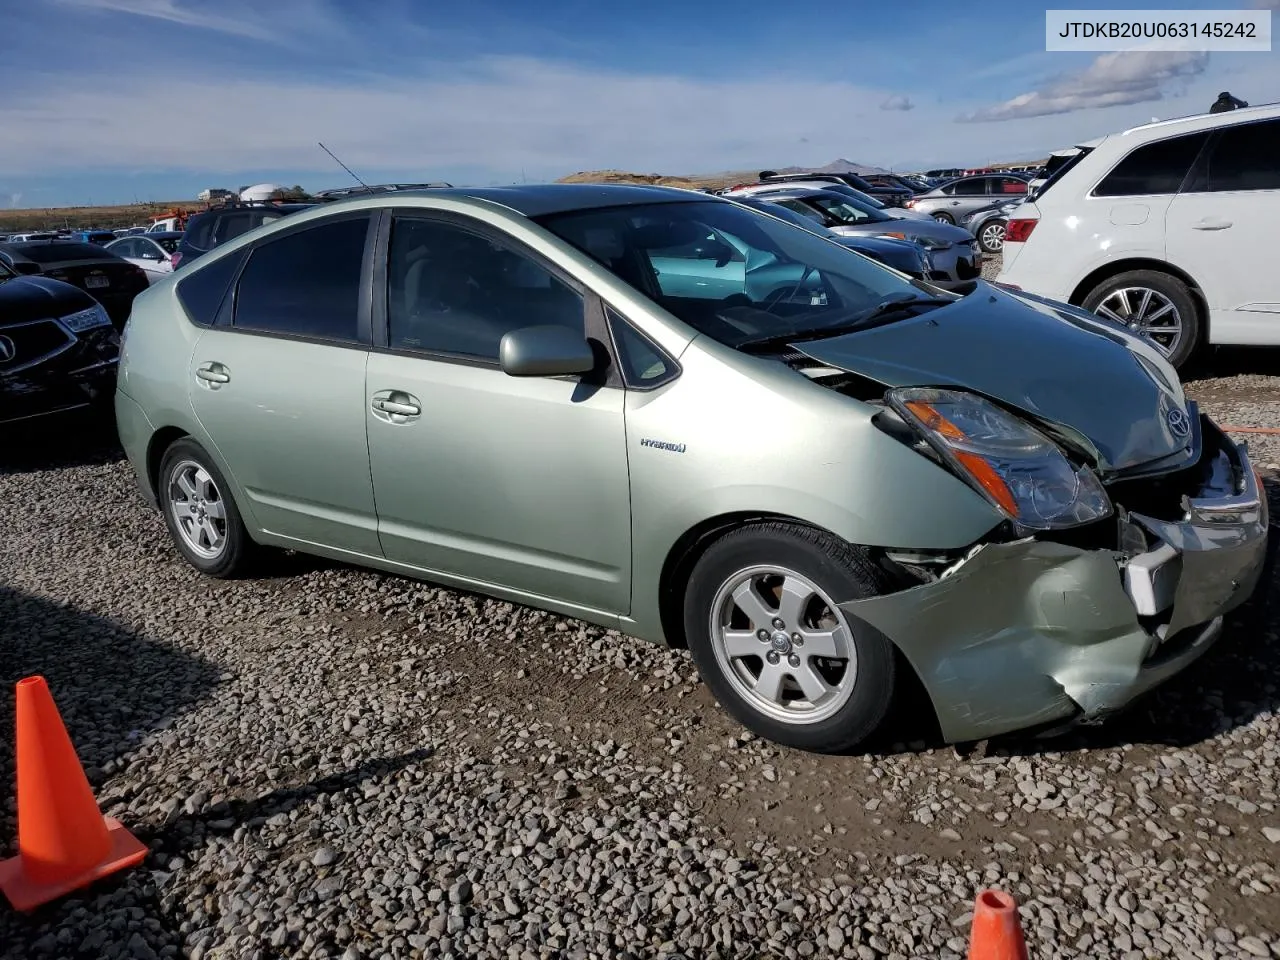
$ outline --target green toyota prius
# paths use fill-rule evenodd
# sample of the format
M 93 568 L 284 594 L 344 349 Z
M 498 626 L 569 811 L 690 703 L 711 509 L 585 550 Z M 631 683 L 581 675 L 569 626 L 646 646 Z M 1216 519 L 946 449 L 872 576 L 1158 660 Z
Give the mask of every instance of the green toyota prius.
M 695 192 L 649 187 L 546 185 L 371 195 L 317 206 L 248 232 L 139 295 L 125 332 L 116 403 L 118 428 L 143 493 L 160 509 L 177 549 L 193 567 L 218 578 L 245 573 L 272 547 L 298 550 L 523 602 L 690 650 L 710 690 L 745 726 L 780 743 L 822 752 L 849 749 L 882 725 L 894 694 L 913 673 L 929 695 L 944 737 L 956 742 L 1100 719 L 1188 666 L 1218 639 L 1225 614 L 1245 601 L 1260 578 L 1268 507 L 1246 453 L 1186 399 L 1175 373 L 1142 335 L 1078 309 L 977 281 L 946 293 L 771 215 Z

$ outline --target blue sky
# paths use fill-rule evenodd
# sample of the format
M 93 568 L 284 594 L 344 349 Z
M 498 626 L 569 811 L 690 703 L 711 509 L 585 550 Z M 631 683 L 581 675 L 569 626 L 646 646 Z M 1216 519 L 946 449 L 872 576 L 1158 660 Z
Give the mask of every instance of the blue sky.
M 1044 8 L 1017 0 L 956 4 L 952 0 L 856 1 L 812 6 L 741 0 L 731 6 L 659 0 L 626 5 L 576 0 L 430 2 L 371 0 L 0 0 L 0 208 L 192 198 L 203 187 L 278 181 L 318 189 L 346 184 L 347 177 L 315 144 L 321 140 L 367 181 L 443 179 L 466 185 L 549 179 L 580 170 L 609 168 L 677 174 L 825 163 L 838 157 L 900 169 L 1033 158 L 1070 143 L 1153 119 L 1202 112 L 1223 88 L 1253 103 L 1280 100 L 1278 53 L 1045 53 Z M 1126 8 L 1272 8 L 1279 0 L 1130 3 Z M 1058 2 L 1055 9 L 1100 6 Z

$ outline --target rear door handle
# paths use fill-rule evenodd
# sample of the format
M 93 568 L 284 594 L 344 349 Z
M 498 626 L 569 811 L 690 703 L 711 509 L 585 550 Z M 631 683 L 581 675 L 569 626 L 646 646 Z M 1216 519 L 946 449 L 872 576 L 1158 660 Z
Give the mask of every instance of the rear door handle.
M 1192 224 L 1193 229 L 1202 230 L 1220 230 L 1229 228 L 1234 224 L 1230 221 L 1214 218 L 1205 218 Z
M 402 391 L 387 390 L 378 392 L 372 397 L 371 407 L 377 416 L 389 422 L 398 423 L 421 415 L 421 405 L 417 398 Z
M 196 371 L 196 377 L 209 386 L 213 386 L 228 383 L 230 379 L 229 372 L 225 366 L 216 362 L 207 362 L 199 366 Z

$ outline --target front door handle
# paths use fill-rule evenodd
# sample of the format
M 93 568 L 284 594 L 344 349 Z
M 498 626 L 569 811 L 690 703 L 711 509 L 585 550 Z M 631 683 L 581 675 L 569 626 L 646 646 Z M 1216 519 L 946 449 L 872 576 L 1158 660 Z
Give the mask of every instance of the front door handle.
M 376 393 L 371 400 L 371 407 L 375 414 L 388 422 L 399 423 L 421 415 L 421 405 L 417 398 L 402 391 L 389 390 Z
M 230 378 L 229 372 L 225 366 L 216 362 L 207 362 L 199 366 L 196 371 L 196 376 L 207 386 L 211 387 L 229 382 Z
M 1193 229 L 1202 230 L 1220 230 L 1229 228 L 1234 224 L 1230 221 L 1215 218 L 1205 218 L 1190 225 Z

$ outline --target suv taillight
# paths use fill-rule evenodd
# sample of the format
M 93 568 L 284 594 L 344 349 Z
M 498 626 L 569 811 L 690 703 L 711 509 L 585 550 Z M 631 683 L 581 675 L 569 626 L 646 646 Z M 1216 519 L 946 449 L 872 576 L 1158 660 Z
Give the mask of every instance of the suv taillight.
M 1005 243 L 1018 243 L 1025 242 L 1029 237 L 1038 223 L 1038 219 L 1024 218 L 1007 220 L 1004 238 Z

